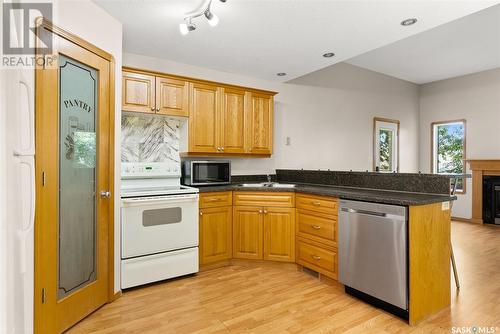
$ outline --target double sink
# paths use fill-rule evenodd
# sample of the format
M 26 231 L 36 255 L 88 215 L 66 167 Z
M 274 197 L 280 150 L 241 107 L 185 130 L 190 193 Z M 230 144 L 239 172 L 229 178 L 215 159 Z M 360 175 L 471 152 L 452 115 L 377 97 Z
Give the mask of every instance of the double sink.
M 260 183 L 249 183 L 239 184 L 238 187 L 249 188 L 293 188 L 297 185 L 293 184 L 288 184 L 273 182 L 264 182 Z

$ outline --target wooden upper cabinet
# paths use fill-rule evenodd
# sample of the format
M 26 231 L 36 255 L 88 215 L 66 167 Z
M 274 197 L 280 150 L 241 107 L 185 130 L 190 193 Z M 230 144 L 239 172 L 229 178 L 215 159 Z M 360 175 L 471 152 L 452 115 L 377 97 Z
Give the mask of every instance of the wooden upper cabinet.
M 217 83 L 165 74 L 138 70 L 131 68 L 124 68 L 122 80 L 122 111 L 153 113 L 172 116 L 189 117 L 188 154 L 226 155 L 267 156 L 272 154 L 273 140 L 273 131 L 274 93 L 266 91 Z
M 151 75 L 141 74 L 123 71 L 122 80 L 122 110 L 136 112 L 155 113 L 155 77 Z
M 195 83 L 191 83 L 190 93 L 189 132 L 189 137 L 188 144 L 190 152 L 209 153 L 219 153 L 220 151 L 220 100 L 220 90 L 217 86 Z
M 249 124 L 247 133 L 248 139 L 248 153 L 255 154 L 265 154 L 267 155 L 272 154 L 273 124 L 273 118 L 274 106 L 273 97 L 269 95 L 254 93 L 247 93 L 249 96 L 248 125 Z
M 188 107 L 189 103 L 189 83 L 185 81 L 171 78 L 161 77 L 156 77 L 156 112 L 162 114 L 174 116 L 189 116 L 189 111 Z
M 246 119 L 245 121 L 246 95 L 244 90 L 233 89 L 229 88 L 223 88 L 223 95 L 221 118 L 222 125 L 220 130 L 221 140 L 221 151 L 224 153 L 232 153 L 241 154 L 245 153 L 246 146 L 245 143 L 246 139 L 245 133 Z
M 188 116 L 189 112 L 189 82 L 174 78 L 156 76 L 142 73 L 129 72 L 124 69 L 122 79 L 122 110 L 126 111 L 163 114 L 173 116 Z

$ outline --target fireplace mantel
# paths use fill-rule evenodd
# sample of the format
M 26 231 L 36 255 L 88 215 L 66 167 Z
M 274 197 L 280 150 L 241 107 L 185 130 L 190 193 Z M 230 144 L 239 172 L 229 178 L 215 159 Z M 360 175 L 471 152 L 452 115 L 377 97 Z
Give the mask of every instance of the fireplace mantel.
M 472 216 L 471 221 L 478 223 L 483 223 L 482 210 L 483 203 L 482 199 L 483 193 L 483 176 L 488 175 L 495 175 L 500 176 L 500 159 L 470 159 L 466 161 L 469 163 L 470 169 L 472 172 Z

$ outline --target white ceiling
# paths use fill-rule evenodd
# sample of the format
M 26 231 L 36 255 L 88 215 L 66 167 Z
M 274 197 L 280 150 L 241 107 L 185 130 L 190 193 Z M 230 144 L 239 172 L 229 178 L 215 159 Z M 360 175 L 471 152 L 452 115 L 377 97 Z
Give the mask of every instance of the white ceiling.
M 419 84 L 426 83 L 500 67 L 500 4 L 449 23 L 407 38 L 361 55 L 347 61 L 348 63 Z
M 499 2 L 491 0 L 444 1 L 440 0 L 239 0 L 229 0 L 225 3 L 214 0 L 212 8 L 214 13 L 220 17 L 220 24 L 212 29 L 203 17 L 196 20 L 199 29 L 186 36 L 179 35 L 178 24 L 182 21 L 184 14 L 196 8 L 203 0 L 172 0 L 166 1 L 152 0 L 93 0 L 123 23 L 124 37 L 123 44 L 124 52 L 146 55 L 209 68 L 271 80 L 286 81 L 351 58 L 480 10 Z M 417 17 L 419 23 L 408 27 L 400 26 L 402 19 Z M 332 58 L 322 58 L 324 52 L 335 52 L 336 56 Z M 276 77 L 277 72 L 289 73 L 284 77 Z

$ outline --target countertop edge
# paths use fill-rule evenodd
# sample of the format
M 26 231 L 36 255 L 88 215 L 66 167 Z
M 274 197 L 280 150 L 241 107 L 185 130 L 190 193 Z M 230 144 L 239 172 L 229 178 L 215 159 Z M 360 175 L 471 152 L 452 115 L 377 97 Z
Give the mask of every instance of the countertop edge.
M 457 200 L 457 196 L 452 196 L 437 194 L 412 193 L 372 189 L 340 187 L 333 187 L 318 185 L 309 185 L 301 184 L 294 188 L 284 188 L 242 187 L 235 184 L 212 186 L 203 186 L 197 187 L 200 193 L 232 191 L 249 191 L 272 192 L 290 192 L 324 196 L 329 196 L 347 200 L 357 200 L 385 204 L 389 204 L 405 206 L 417 206 Z M 417 199 L 412 199 L 404 198 L 405 195 L 410 197 L 415 196 L 420 197 Z M 371 192 L 379 191 L 381 193 L 376 195 Z M 347 193 L 350 191 L 360 193 Z M 389 196 L 396 196 L 392 198 Z

